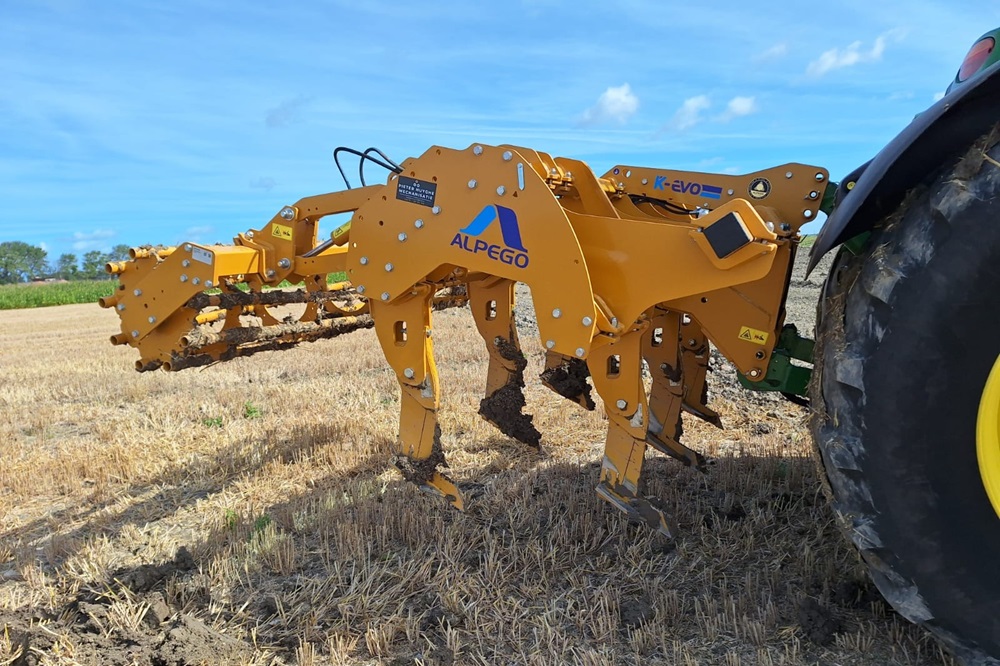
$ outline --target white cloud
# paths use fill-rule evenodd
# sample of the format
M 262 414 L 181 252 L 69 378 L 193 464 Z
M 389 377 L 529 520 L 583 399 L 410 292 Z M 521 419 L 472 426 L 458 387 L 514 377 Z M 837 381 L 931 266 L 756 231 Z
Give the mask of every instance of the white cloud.
M 698 124 L 702 119 L 702 112 L 708 109 L 711 105 L 709 98 L 704 95 L 700 95 L 685 100 L 681 106 L 675 113 L 671 120 L 667 123 L 666 128 L 679 131 L 683 131 L 691 128 Z
M 942 92 L 938 92 L 933 95 L 933 102 L 936 102 L 940 100 L 945 96 L 945 92 L 941 91 Z
M 905 38 L 905 32 L 899 29 L 895 29 L 878 36 L 874 41 L 870 48 L 866 48 L 861 41 L 856 41 L 844 48 L 833 48 L 822 53 L 819 58 L 809 63 L 806 70 L 806 75 L 812 78 L 819 78 L 834 70 L 880 60 L 889 41 L 897 42 Z
M 283 101 L 277 106 L 267 110 L 265 117 L 265 125 L 270 128 L 276 128 L 291 125 L 299 120 L 299 112 L 303 106 L 311 100 L 302 94 L 292 99 Z
M 788 54 L 788 44 L 781 42 L 783 43 L 777 43 L 768 48 L 754 57 L 754 62 L 763 62 L 777 60 Z
M 73 232 L 71 247 L 78 252 L 101 249 L 106 249 L 110 247 L 109 239 L 113 238 L 116 234 L 115 230 L 107 229 L 97 229 L 91 232 Z
M 183 242 L 204 243 L 209 242 L 209 236 L 215 232 L 214 226 L 205 225 L 201 226 L 192 226 L 185 229 L 178 243 Z
M 252 189 L 259 189 L 269 191 L 273 189 L 277 184 L 274 178 L 268 177 L 259 177 L 249 182 L 249 187 Z
M 731 99 L 727 105 L 726 111 L 720 116 L 719 120 L 726 122 L 739 117 L 750 115 L 757 112 L 759 108 L 754 97 L 737 96 Z
M 630 84 L 626 83 L 621 86 L 607 88 L 600 96 L 595 104 L 583 112 L 579 122 L 582 125 L 594 125 L 610 121 L 614 121 L 623 125 L 639 108 L 639 98 L 631 91 Z

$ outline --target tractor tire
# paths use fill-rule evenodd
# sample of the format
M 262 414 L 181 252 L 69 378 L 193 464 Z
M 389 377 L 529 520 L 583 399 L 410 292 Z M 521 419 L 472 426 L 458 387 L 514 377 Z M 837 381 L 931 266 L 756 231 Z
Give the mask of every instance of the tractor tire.
M 985 483 L 997 484 L 998 469 L 981 469 L 977 452 L 977 421 L 987 381 L 1000 356 L 1000 126 L 978 140 L 957 164 L 942 165 L 940 172 L 908 195 L 897 211 L 879 224 L 858 256 L 842 247 L 834 262 L 819 303 L 814 376 L 811 387 L 813 439 L 824 469 L 827 489 L 842 529 L 859 550 L 879 591 L 900 614 L 934 632 L 964 665 L 1000 665 L 1000 505 L 993 507 Z

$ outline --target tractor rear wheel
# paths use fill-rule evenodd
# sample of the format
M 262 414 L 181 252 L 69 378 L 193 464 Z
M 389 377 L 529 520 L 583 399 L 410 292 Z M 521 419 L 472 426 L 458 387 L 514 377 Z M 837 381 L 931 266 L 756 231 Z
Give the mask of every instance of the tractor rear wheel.
M 816 360 L 811 395 L 814 411 L 811 427 L 840 525 L 859 550 L 879 590 L 901 615 L 930 629 L 966 664 L 1000 664 L 1000 126 L 974 144 L 957 165 L 949 165 L 928 185 L 919 187 L 875 230 L 859 255 L 842 247 L 828 277 L 818 311 Z

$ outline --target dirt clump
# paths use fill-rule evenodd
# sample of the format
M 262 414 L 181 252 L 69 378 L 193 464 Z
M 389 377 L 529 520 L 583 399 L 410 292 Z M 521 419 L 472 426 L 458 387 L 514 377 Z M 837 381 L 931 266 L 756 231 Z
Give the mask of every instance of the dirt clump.
M 823 647 L 831 643 L 835 634 L 841 631 L 842 627 L 841 623 L 830 610 L 811 597 L 806 597 L 796 606 L 796 619 L 805 636 L 812 642 Z

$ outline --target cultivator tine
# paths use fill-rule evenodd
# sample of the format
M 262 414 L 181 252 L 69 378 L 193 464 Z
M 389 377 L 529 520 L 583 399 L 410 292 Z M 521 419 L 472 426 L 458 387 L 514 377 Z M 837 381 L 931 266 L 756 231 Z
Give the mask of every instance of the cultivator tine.
M 506 435 L 534 448 L 539 448 L 541 435 L 532 423 L 533 417 L 522 412 L 525 405 L 524 388 L 524 371 L 527 361 L 520 347 L 513 316 L 515 283 L 509 279 L 492 279 L 470 283 L 468 287 L 469 301 L 477 327 L 486 344 L 489 355 L 489 362 L 485 394 L 480 403 L 479 414 Z
M 681 361 L 684 380 L 684 395 L 683 406 L 684 410 L 720 428 L 722 424 L 720 416 L 707 406 L 708 396 L 707 374 L 710 360 L 710 349 L 708 341 L 700 326 L 692 320 L 682 324 L 681 331 Z
M 684 394 L 684 382 L 679 341 L 680 316 L 676 313 L 657 309 L 652 317 L 650 328 L 643 336 L 642 351 L 652 376 L 649 400 L 649 427 L 646 434 L 646 442 L 656 450 L 702 471 L 706 470 L 706 458 L 699 453 L 680 443 L 682 428 L 681 414 Z
M 585 361 L 549 351 L 545 356 L 545 367 L 540 376 L 541 381 L 547 388 L 590 411 L 595 410 L 595 403 L 591 395 L 591 388 L 587 381 L 590 373 Z
M 588 363 L 596 390 L 604 401 L 609 423 L 605 450 L 597 493 L 635 520 L 644 523 L 669 538 L 676 531 L 667 516 L 651 499 L 640 494 L 640 478 L 645 454 L 649 412 L 641 372 L 641 343 L 643 328 L 625 333 L 616 344 L 602 346 L 592 350 Z
M 412 291 L 416 293 L 403 300 L 387 303 L 371 304 L 376 333 L 386 358 L 395 371 L 401 388 L 399 436 L 396 443 L 397 455 L 396 465 L 407 480 L 415 483 L 425 490 L 443 496 L 457 509 L 464 510 L 464 499 L 456 484 L 438 470 L 447 465 L 440 441 L 440 430 L 436 414 L 439 404 L 439 386 L 431 336 L 431 316 L 434 290 L 428 285 L 418 285 Z

